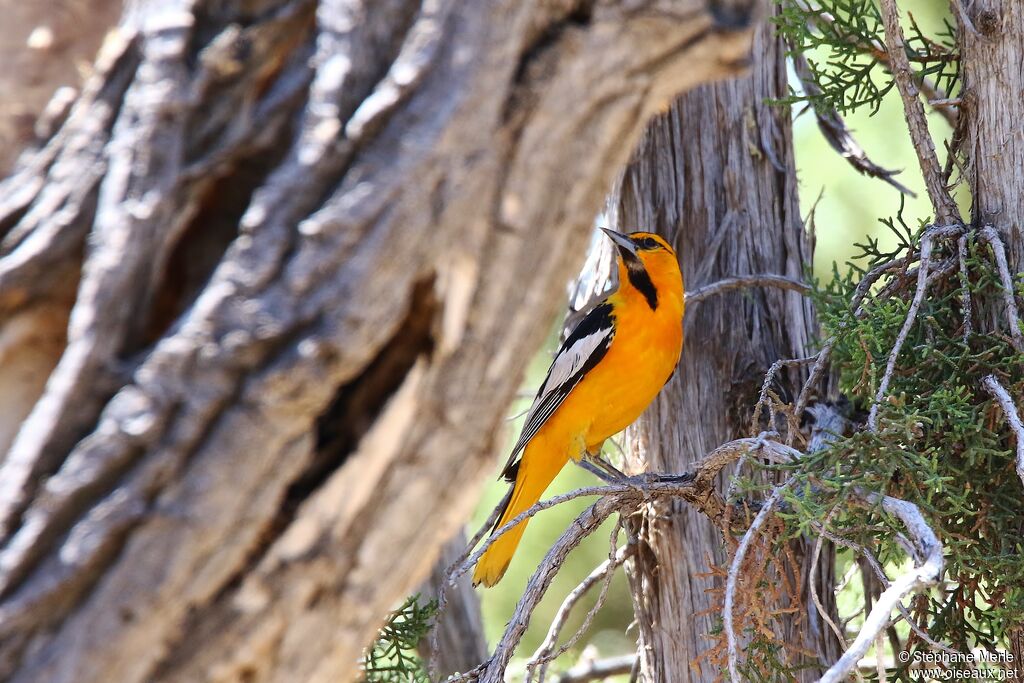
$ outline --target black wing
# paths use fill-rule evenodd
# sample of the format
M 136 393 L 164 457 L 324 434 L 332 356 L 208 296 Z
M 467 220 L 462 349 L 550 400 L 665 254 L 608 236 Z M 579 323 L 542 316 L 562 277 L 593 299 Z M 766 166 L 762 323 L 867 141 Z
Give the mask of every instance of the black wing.
M 502 476 L 511 481 L 515 481 L 519 462 L 517 458 L 525 447 L 564 401 L 578 383 L 607 353 L 615 333 L 615 325 L 612 305 L 606 302 L 598 305 L 589 312 L 572 332 L 562 345 L 555 357 L 529 411 L 521 434 L 502 472 Z

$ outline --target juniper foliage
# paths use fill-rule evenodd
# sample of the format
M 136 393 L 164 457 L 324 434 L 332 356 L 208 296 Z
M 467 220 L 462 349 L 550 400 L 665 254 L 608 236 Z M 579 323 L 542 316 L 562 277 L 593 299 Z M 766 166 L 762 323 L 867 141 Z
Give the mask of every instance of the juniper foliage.
M 366 652 L 363 663 L 364 679 L 367 683 L 429 683 L 430 679 L 423 662 L 417 653 L 417 646 L 430 630 L 438 609 L 438 601 L 432 600 L 421 604 L 419 593 L 407 598 L 403 604 L 393 612 L 378 634 L 378 638 Z
M 793 91 L 783 102 L 791 104 L 804 102 L 843 113 L 867 106 L 874 114 L 894 85 L 888 66 L 884 44 L 884 28 L 875 0 L 779 0 L 780 10 L 774 21 L 778 31 L 794 49 L 806 57 L 814 79 L 821 90 L 820 94 L 810 95 Z M 919 83 L 927 79 L 937 91 L 952 97 L 957 88 L 959 63 L 953 25 L 946 19 L 942 30 L 931 36 L 925 34 L 910 14 L 906 38 L 907 55 Z

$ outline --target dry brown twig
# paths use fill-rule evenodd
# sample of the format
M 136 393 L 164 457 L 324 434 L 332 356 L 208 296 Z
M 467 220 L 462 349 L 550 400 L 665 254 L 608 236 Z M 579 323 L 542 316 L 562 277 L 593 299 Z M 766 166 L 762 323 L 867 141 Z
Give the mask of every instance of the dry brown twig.
M 738 673 L 738 645 L 733 620 L 733 608 L 740 569 L 750 544 L 780 499 L 785 489 L 792 481 L 791 477 L 784 482 L 774 488 L 770 496 L 761 508 L 750 526 L 743 536 L 730 564 L 728 571 L 723 610 L 724 626 L 727 638 L 728 664 L 731 680 L 736 681 L 741 680 Z

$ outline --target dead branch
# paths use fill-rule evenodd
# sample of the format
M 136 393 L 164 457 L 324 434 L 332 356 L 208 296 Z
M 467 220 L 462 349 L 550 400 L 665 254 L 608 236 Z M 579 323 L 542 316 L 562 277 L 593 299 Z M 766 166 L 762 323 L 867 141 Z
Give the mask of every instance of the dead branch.
M 853 492 L 868 505 L 880 505 L 884 511 L 899 518 L 913 543 L 915 566 L 889 585 L 878 598 L 867 616 L 859 634 L 846 652 L 822 677 L 818 683 L 837 683 L 845 679 L 846 675 L 855 668 L 876 638 L 889 626 L 891 611 L 901 605 L 904 596 L 911 592 L 928 588 L 936 584 L 941 576 L 944 564 L 942 546 L 916 505 L 902 500 L 857 488 Z
M 773 274 L 755 274 L 728 278 L 700 287 L 685 294 L 685 304 L 690 305 L 698 303 L 711 296 L 739 289 L 757 286 L 768 287 L 774 287 L 807 295 L 811 291 L 811 287 L 804 283 L 784 276 Z
M 840 327 L 836 335 L 828 339 L 816 356 L 814 364 L 805 381 L 794 407 L 794 415 L 799 416 L 806 408 L 813 389 L 823 374 L 838 337 L 850 324 L 844 322 Z M 859 319 L 867 313 L 862 304 L 870 289 L 882 276 L 891 271 L 904 268 L 916 257 L 915 253 L 879 265 L 869 271 L 857 286 L 850 304 L 854 311 L 854 317 Z M 791 434 L 786 443 L 790 443 L 794 435 Z
M 560 675 L 557 679 L 557 683 L 585 683 L 589 681 L 602 680 L 613 676 L 629 674 L 637 664 L 637 656 L 633 654 L 595 660 L 576 665 Z
M 989 375 L 983 379 L 983 386 L 994 398 L 1000 407 L 1016 438 L 1016 471 L 1023 484 L 1024 482 L 1024 426 L 1014 401 L 1008 392 L 994 375 Z
M 917 314 L 923 301 L 927 288 L 928 267 L 932 246 L 932 238 L 927 232 L 921 240 L 920 263 L 918 270 L 917 288 L 903 325 L 890 352 L 885 371 L 881 380 L 869 413 L 868 428 L 872 431 L 877 431 L 878 413 L 881 402 L 886 394 L 894 371 L 896 362 L 903 345 L 916 319 Z
M 889 56 L 891 72 L 902 99 L 910 135 L 937 221 L 944 223 L 961 222 L 959 212 L 944 183 L 942 173 L 928 127 L 923 106 L 919 98 L 919 90 L 908 61 L 902 29 L 899 20 L 899 13 L 895 0 L 881 0 L 881 9 L 885 31 L 886 52 Z

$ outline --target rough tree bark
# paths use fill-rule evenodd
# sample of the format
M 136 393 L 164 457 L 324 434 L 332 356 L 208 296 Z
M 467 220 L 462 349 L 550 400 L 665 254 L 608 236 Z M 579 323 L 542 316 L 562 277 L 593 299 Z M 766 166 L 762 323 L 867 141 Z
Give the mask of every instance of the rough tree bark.
M 971 219 L 975 227 L 993 225 L 1004 240 L 1010 273 L 1017 274 L 1024 272 L 1024 126 L 1024 99 L 1008 93 L 1024 93 L 1024 5 L 1014 0 L 977 0 L 966 4 L 956 14 L 958 20 L 962 70 L 962 98 L 960 124 L 957 130 L 958 146 L 965 159 L 965 177 L 971 191 L 972 200 Z M 1024 631 L 1018 630 L 1008 634 L 1017 679 L 1024 678 Z M 981 307 L 989 314 L 980 321 L 990 329 L 1005 330 L 1005 313 L 1001 300 Z
M 16 681 L 348 680 L 355 676 L 357 658 L 388 610 L 426 577 L 442 545 L 467 516 L 522 370 L 559 304 L 556 292 L 578 266 L 592 218 L 648 117 L 681 90 L 743 69 L 757 0 L 550 1 L 360 0 L 156 0 L 134 3 L 60 127 L 0 187 L 0 315 L 5 331 L 27 311 L 50 310 L 67 329 L 67 344 L 0 466 L 0 677 Z M 21 334 L 14 351 L 34 342 Z
M 694 90 L 680 98 L 665 115 L 652 121 L 623 177 L 613 210 L 622 229 L 655 229 L 673 239 L 680 255 L 688 290 L 728 276 L 772 272 L 800 280 L 812 255 L 799 214 L 789 112 L 764 101 L 787 93 L 784 46 L 765 27 L 757 32 L 750 76 Z M 688 471 L 697 459 L 721 443 L 750 433 L 751 414 L 767 369 L 776 359 L 808 356 L 815 328 L 814 310 L 806 299 L 794 293 L 775 290 L 751 290 L 711 299 L 686 312 L 685 343 L 679 369 L 653 406 L 627 434 L 631 469 L 671 472 Z M 628 567 L 639 622 L 641 667 L 646 681 L 716 681 L 719 673 L 714 665 L 695 663 L 711 645 L 708 635 L 715 631 L 720 609 L 708 589 L 717 585 L 707 576 L 712 562 L 721 566 L 726 559 L 720 530 L 686 504 L 660 505 L 645 516 L 650 542 Z M 801 630 L 789 618 L 785 641 L 818 653 L 823 665 L 839 657 L 838 645 L 805 593 L 800 612 Z M 831 552 L 823 552 L 817 585 L 827 608 L 834 610 Z M 783 384 L 793 388 L 797 370 Z

